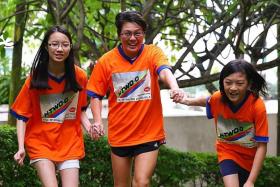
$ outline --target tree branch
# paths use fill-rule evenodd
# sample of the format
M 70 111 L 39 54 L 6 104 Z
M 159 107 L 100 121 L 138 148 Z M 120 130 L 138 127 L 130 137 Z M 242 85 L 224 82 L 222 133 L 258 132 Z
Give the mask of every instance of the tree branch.
M 62 20 L 65 19 L 65 18 L 73 8 L 77 1 L 78 0 L 74 0 L 70 1 L 70 4 L 66 3 L 64 6 L 63 10 L 60 15 L 60 19 Z M 83 16 L 84 14 L 83 11 L 81 12 L 81 9 L 80 12 L 81 13 L 82 13 L 80 16 Z M 83 4 L 83 1 L 81 1 L 80 4 Z M 80 8 L 80 5 L 79 6 Z
M 219 80 L 219 77 L 220 73 L 215 73 L 215 74 L 204 76 L 202 77 L 185 80 L 178 80 L 178 84 L 180 88 L 195 86 L 201 85 L 213 82 Z M 280 58 L 278 58 L 272 61 L 260 64 L 255 66 L 258 71 L 261 71 L 273 68 L 274 67 L 280 66 Z M 165 86 L 164 88 L 166 88 Z

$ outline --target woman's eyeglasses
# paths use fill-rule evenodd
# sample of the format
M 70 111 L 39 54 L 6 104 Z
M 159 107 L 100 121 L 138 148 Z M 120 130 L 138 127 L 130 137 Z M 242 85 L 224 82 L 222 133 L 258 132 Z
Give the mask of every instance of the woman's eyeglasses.
M 48 43 L 48 46 L 54 49 L 59 49 L 57 48 L 62 47 L 62 49 L 70 49 L 71 48 L 71 44 L 69 43 Z
M 132 37 L 132 35 L 136 38 L 142 37 L 144 34 L 144 32 L 143 31 L 139 31 L 135 32 L 134 33 L 129 31 L 126 31 L 120 34 L 120 35 L 125 37 L 128 38 Z

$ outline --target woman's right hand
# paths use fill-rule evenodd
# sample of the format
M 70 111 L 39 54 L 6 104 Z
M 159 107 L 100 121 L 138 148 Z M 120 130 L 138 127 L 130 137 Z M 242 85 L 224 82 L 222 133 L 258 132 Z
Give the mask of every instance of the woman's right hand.
M 23 164 L 23 163 L 26 153 L 25 154 L 25 149 L 19 149 L 15 155 L 14 154 L 14 159 L 21 167 Z

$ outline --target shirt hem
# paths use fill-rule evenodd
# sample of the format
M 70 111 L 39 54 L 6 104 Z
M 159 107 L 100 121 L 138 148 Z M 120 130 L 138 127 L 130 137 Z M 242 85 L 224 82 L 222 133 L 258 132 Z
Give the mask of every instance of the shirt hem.
M 167 138 L 164 136 L 160 137 L 150 139 L 144 140 L 143 140 L 135 142 L 131 142 L 123 144 L 113 143 L 112 144 L 109 140 L 108 142 L 110 146 L 115 147 L 122 147 L 133 146 L 145 143 L 155 141 L 164 140 Z
M 41 159 L 46 159 L 50 160 L 54 162 L 62 162 L 68 160 L 80 160 L 85 157 L 85 154 L 84 154 L 80 156 L 74 156 L 68 157 L 61 159 L 54 158 L 47 156 L 42 156 L 44 155 L 40 156 L 30 157 L 30 160 Z

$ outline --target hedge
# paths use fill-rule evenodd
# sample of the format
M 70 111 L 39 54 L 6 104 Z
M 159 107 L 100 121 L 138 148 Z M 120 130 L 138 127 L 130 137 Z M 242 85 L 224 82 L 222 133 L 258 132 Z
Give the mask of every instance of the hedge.
M 197 153 L 181 152 L 162 146 L 160 149 L 157 166 L 153 175 L 151 183 L 151 187 L 170 187 L 193 186 L 203 186 L 216 187 L 223 186 L 217 163 L 217 159 L 215 154 L 207 153 Z M 31 187 L 41 186 L 35 170 L 29 164 L 29 159 L 26 158 L 22 167 L 18 166 L 13 159 L 13 155 L 17 151 L 16 128 L 5 125 L 0 125 L 0 186 L 13 187 L 33 186 Z M 88 138 L 88 136 L 85 136 L 86 156 L 81 162 L 80 175 L 80 187 L 108 187 L 113 186 L 113 181 L 110 158 L 110 150 L 105 137 L 98 141 L 93 141 Z M 267 157 L 265 160 L 264 166 L 255 186 L 266 187 L 271 186 L 275 187 L 280 186 L 280 157 Z

